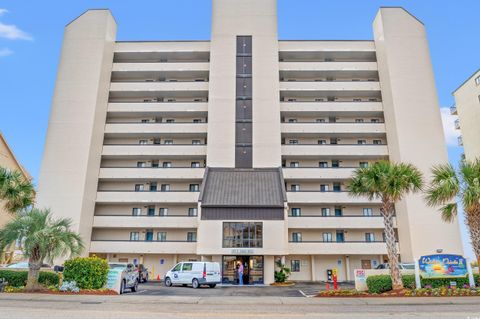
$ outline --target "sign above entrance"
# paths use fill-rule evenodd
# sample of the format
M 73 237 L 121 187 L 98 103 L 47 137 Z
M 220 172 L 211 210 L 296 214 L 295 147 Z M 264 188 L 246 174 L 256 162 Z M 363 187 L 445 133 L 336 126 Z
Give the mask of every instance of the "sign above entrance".
M 464 277 L 468 274 L 467 266 L 467 262 L 465 258 L 459 255 L 441 254 L 437 254 L 435 255 L 429 255 L 420 257 L 418 264 L 420 272 L 420 276 L 424 278 L 439 278 Z
M 231 252 L 231 254 L 241 255 L 245 255 L 254 254 L 254 250 L 252 249 L 232 249 Z

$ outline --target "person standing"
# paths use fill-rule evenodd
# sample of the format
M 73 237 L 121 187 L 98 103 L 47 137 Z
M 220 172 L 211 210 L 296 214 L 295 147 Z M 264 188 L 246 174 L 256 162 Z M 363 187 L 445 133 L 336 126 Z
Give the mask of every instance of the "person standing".
M 244 267 L 242 263 L 240 261 L 238 264 L 238 273 L 239 281 L 239 285 L 243 285 L 243 279 Z

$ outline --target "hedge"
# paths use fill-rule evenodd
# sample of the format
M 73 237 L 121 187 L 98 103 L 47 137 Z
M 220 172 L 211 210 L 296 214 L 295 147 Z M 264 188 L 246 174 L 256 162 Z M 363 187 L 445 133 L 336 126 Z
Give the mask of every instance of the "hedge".
M 10 286 L 17 287 L 25 286 L 27 281 L 28 275 L 28 271 L 3 270 L 0 270 L 0 278 L 4 278 Z M 57 274 L 52 272 L 40 272 L 39 277 L 39 283 L 47 286 L 54 285 L 58 285 L 59 279 Z
M 108 262 L 104 259 L 96 257 L 79 257 L 66 261 L 64 264 L 64 281 L 75 281 L 80 289 L 99 289 L 104 287 L 107 281 L 107 277 L 109 269 Z
M 388 291 L 392 289 L 392 283 L 390 275 L 376 275 L 367 277 L 367 285 L 369 293 L 382 293 Z M 438 278 L 434 279 L 430 278 L 421 278 L 422 287 L 428 285 L 434 288 L 445 286 L 449 286 L 451 281 L 455 281 L 457 283 L 457 287 L 461 287 L 464 285 L 468 285 L 469 281 L 468 276 L 464 278 Z M 411 274 L 412 275 L 402 275 L 402 281 L 405 288 L 415 288 L 415 275 Z M 474 279 L 477 286 L 480 286 L 480 275 L 474 273 Z

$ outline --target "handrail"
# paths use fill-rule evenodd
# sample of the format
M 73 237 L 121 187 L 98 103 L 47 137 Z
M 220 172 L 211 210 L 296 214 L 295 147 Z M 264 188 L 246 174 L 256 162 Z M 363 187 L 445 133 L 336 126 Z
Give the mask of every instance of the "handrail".
M 164 166 L 153 167 L 149 166 L 151 167 L 145 166 L 147 167 L 128 166 L 100 166 L 100 168 L 118 168 L 127 169 L 132 168 L 137 169 L 135 168 L 144 169 L 186 169 L 205 169 L 205 167 L 192 167 L 188 166 L 180 167 L 162 167 Z
M 205 121 L 203 122 L 192 122 L 194 121 L 189 122 L 185 121 L 173 122 L 123 122 L 125 121 L 119 122 L 111 122 L 109 121 L 105 123 L 108 124 L 158 124 L 156 125 L 161 124 L 207 124 L 209 123 Z
M 280 145 L 285 146 L 303 146 L 308 145 L 327 146 L 386 146 L 387 144 L 346 144 L 339 144 L 341 143 L 333 144 L 326 144 L 308 143 L 304 143 L 300 144 L 300 143 L 297 144 L 283 143 Z
M 135 144 L 115 144 L 107 143 L 102 145 L 107 146 L 205 146 L 208 144 L 177 144 L 137 144 L 139 143 Z
M 189 241 L 187 240 L 127 240 L 119 239 L 121 240 L 111 239 L 100 239 L 98 240 L 92 240 L 92 242 L 98 241 L 101 242 L 180 242 L 195 243 L 198 241 L 194 240 Z
M 387 241 L 332 241 L 320 241 L 322 240 L 316 241 L 305 241 L 307 240 L 297 241 L 289 240 L 289 243 L 331 243 L 368 243 L 366 244 L 375 243 L 384 243 Z M 398 242 L 397 240 L 396 242 Z
M 292 122 L 284 121 L 286 122 L 281 122 L 281 124 L 323 124 L 365 124 L 382 124 L 386 123 L 384 121 L 372 122 L 364 121 L 366 122 L 345 122 L 341 121 L 333 122 L 310 122 L 300 121 Z
M 198 215 L 174 215 L 170 214 L 166 215 L 130 215 L 113 214 L 111 215 L 94 215 L 94 217 L 193 217 L 198 217 Z
M 303 215 L 303 214 L 299 216 L 289 215 L 287 216 L 290 217 L 294 218 L 301 217 L 299 218 L 305 217 L 317 217 L 328 218 L 337 217 L 342 218 L 347 217 L 355 217 L 353 218 L 362 217 L 367 218 L 378 217 L 382 217 L 382 215 L 340 215 L 342 216 L 330 215 L 326 216 L 320 215 Z

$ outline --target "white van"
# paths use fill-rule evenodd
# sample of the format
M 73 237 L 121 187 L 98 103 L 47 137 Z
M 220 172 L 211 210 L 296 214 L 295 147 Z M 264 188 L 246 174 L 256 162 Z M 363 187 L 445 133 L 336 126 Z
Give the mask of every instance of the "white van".
M 166 286 L 170 287 L 170 286 L 179 284 L 186 285 L 192 285 L 193 288 L 197 288 L 201 285 L 207 285 L 211 288 L 214 288 L 221 280 L 220 265 L 216 262 L 181 262 L 177 264 L 165 274 L 164 281 Z

